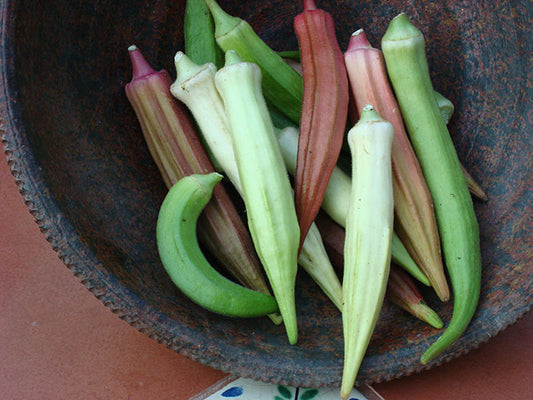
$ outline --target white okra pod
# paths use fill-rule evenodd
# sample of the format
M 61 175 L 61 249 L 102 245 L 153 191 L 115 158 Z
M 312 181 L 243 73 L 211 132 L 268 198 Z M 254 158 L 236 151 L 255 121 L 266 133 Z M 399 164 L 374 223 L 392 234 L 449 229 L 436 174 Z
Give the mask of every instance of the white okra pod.
M 298 333 L 295 300 L 295 284 L 300 234 L 291 185 L 261 88 L 261 71 L 256 64 L 241 61 L 236 52 L 228 51 L 226 55 L 226 65 L 215 74 L 215 84 L 223 100 L 230 124 L 233 140 L 233 145 L 252 239 L 270 282 L 284 322 L 289 342 L 294 345 L 297 341 Z
M 234 151 L 230 124 L 225 111 L 224 103 L 215 86 L 215 80 L 216 67 L 212 64 L 197 65 L 182 52 L 177 52 L 174 59 L 177 74 L 177 78 L 171 88 L 171 93 L 188 107 L 200 128 L 204 140 L 209 148 L 211 154 L 216 160 L 220 167 L 241 196 L 243 195 L 241 183 Z M 316 225 L 312 224 L 299 255 L 298 262 L 340 310 L 342 302 L 342 287 L 328 256 Z
M 321 207 L 336 223 L 346 228 L 347 217 L 352 188 L 352 179 L 343 171 L 339 167 L 335 167 L 332 172 L 323 200 Z M 428 286 L 430 285 L 428 278 L 420 269 L 410 256 L 407 250 L 396 234 L 393 234 L 392 241 L 392 261 L 403 268 L 419 281 Z M 294 174 L 296 166 L 298 138 L 298 129 L 293 127 L 288 127 L 278 132 L 278 139 L 287 168 L 291 174 Z
M 200 129 L 203 138 L 216 162 L 229 179 L 240 192 L 240 187 L 237 187 L 239 180 L 231 139 L 231 130 L 223 102 L 215 86 L 214 79 L 217 69 L 213 63 L 207 63 L 203 65 L 198 65 L 182 52 L 178 51 L 174 58 L 177 74 L 177 78 L 170 88 L 172 95 L 185 104 L 191 112 Z
M 345 255 L 345 263 L 343 283 L 344 304 L 342 313 L 345 348 L 344 370 L 341 387 L 341 398 L 346 399 L 353 388 L 356 378 L 378 318 L 385 294 L 390 267 L 394 204 L 393 200 L 391 162 L 391 146 L 394 133 L 392 125 L 381 118 L 372 106 L 364 106 L 359 122 L 349 131 L 348 140 L 352 155 L 353 174 L 352 193 L 346 224 Z

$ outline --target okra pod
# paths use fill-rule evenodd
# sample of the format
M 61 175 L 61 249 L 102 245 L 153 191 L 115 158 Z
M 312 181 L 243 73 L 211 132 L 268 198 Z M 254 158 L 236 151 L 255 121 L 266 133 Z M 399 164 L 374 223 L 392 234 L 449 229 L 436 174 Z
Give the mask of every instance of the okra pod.
M 209 263 L 200 249 L 196 234 L 198 217 L 210 200 L 215 186 L 223 177 L 219 174 L 214 172 L 205 175 L 193 174 L 182 178 L 170 188 L 162 204 L 158 216 L 156 233 L 158 250 L 162 263 L 172 280 L 183 293 L 197 304 L 213 312 L 234 317 L 255 317 L 274 313 L 278 311 L 277 303 L 272 296 L 249 289 L 231 281 L 215 270 Z
M 126 85 L 125 92 L 137 116 L 150 152 L 161 173 L 166 186 L 170 189 L 179 179 L 191 174 L 203 174 L 215 171 L 189 118 L 181 104 L 174 99 L 170 92 L 171 79 L 167 71 L 155 71 L 148 63 L 136 47 L 131 45 L 129 52 L 133 69 L 133 80 Z M 248 287 L 267 293 L 269 289 L 265 279 L 249 233 L 230 197 L 222 185 L 217 185 L 214 189 L 214 195 L 200 217 L 199 229 L 198 233 L 202 244 L 239 282 Z
M 443 334 L 421 357 L 421 363 L 426 364 L 445 350 L 457 340 L 468 326 L 476 310 L 480 292 L 481 274 L 481 255 L 478 225 L 471 197 L 451 138 L 436 101 L 427 63 L 424 38 L 420 30 L 413 25 L 405 14 L 400 14 L 392 20 L 382 40 L 382 49 L 385 57 L 387 70 L 397 97 L 407 130 L 420 163 L 433 199 L 446 267 L 449 275 L 454 299 L 452 318 Z
M 304 10 L 294 18 L 294 27 L 300 48 L 303 80 L 303 98 L 295 177 L 295 203 L 303 241 L 320 208 L 332 171 L 336 165 L 342 145 L 348 110 L 349 96 L 347 75 L 342 53 L 336 38 L 334 22 L 330 13 L 317 8 L 314 0 L 304 0 Z
M 179 51 L 175 55 L 174 60 L 177 76 L 170 89 L 172 95 L 185 104 L 193 116 L 213 157 L 231 182 L 240 192 L 238 172 L 236 165 L 229 122 L 223 102 L 215 86 L 215 76 L 217 69 L 213 62 L 200 65 L 194 62 L 183 52 Z
M 214 22 L 207 6 L 204 0 L 187 0 L 184 17 L 184 35 L 185 53 L 197 64 L 213 63 L 218 67 L 223 65 L 224 59 L 222 51 L 216 42 L 214 34 Z
M 216 69 L 213 64 L 204 65 L 200 66 L 191 61 L 183 52 L 177 52 L 175 56 L 175 62 L 177 77 L 171 88 L 173 95 L 182 101 L 189 108 L 197 123 L 201 127 L 204 138 L 212 154 L 217 160 L 222 170 L 242 197 L 242 188 L 235 156 L 231 131 L 223 102 L 216 89 L 214 81 Z M 313 225 L 304 242 L 302 249 L 297 261 L 339 308 L 342 301 L 342 289 L 341 284 L 328 258 L 318 230 Z
M 332 172 L 322 203 L 322 209 L 337 223 L 345 228 L 350 199 L 351 194 L 352 180 L 346 173 L 336 166 Z M 392 243 L 392 260 L 407 271 L 414 277 L 428 287 L 430 283 L 426 276 L 416 264 L 403 244 L 397 235 L 393 232 Z M 298 138 L 298 130 L 293 127 L 288 127 L 278 132 L 278 139 L 285 163 L 290 174 L 294 174 L 296 165 Z
M 215 24 L 215 35 L 217 43 L 224 52 L 235 50 L 243 60 L 257 64 L 261 68 L 262 76 L 262 84 L 264 96 L 267 101 L 275 106 L 295 123 L 299 123 L 302 104 L 302 94 L 303 90 L 302 77 L 260 38 L 248 22 L 238 17 L 232 16 L 227 13 L 213 0 L 205 0 L 212 14 Z
M 242 62 L 236 52 L 230 51 L 226 55 L 226 65 L 215 74 L 215 84 L 223 100 L 230 124 L 234 148 L 250 232 L 255 246 L 269 279 L 284 322 L 289 342 L 294 345 L 297 341 L 298 333 L 295 300 L 295 285 L 300 235 L 291 186 L 261 88 L 261 71 L 255 63 Z
M 341 398 L 346 400 L 353 388 L 362 361 L 379 315 L 385 294 L 390 268 L 394 205 L 392 185 L 391 158 L 391 148 L 394 132 L 393 126 L 379 117 L 376 111 L 370 106 L 364 106 L 359 122 L 348 132 L 348 141 L 352 154 L 352 174 L 353 178 L 352 193 L 346 224 L 346 234 L 344 252 L 344 266 L 343 287 L 344 303 L 342 312 L 344 344 L 344 366 L 341 387 Z
M 427 277 L 441 301 L 448 301 L 450 294 L 442 260 L 440 241 L 433 205 L 433 201 L 417 158 L 408 138 L 397 102 L 390 86 L 385 67 L 385 62 L 381 51 L 371 46 L 364 31 L 360 29 L 351 36 L 349 44 L 344 56 L 356 110 L 360 111 L 366 104 L 371 104 L 380 115 L 394 126 L 394 136 L 392 146 L 392 164 L 395 219 L 395 230 L 414 260 Z

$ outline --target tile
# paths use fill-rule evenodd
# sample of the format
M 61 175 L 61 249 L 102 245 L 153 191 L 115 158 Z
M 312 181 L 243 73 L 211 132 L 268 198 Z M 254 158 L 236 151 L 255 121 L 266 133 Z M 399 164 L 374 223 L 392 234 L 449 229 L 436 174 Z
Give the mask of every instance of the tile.
M 292 400 L 340 400 L 338 388 L 299 388 L 256 381 L 246 378 L 227 377 L 203 392 L 188 400 Z M 365 391 L 365 395 L 355 388 L 350 395 L 349 400 L 382 400 L 384 399 L 369 387 L 365 387 L 362 391 Z

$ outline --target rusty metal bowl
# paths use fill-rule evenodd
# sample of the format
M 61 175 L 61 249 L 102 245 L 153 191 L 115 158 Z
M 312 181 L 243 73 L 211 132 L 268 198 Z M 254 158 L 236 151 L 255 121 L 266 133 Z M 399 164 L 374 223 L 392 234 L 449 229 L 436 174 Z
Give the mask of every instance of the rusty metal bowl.
M 288 345 L 283 327 L 273 325 L 268 318 L 234 319 L 212 314 L 191 303 L 173 285 L 159 262 L 155 240 L 155 222 L 166 188 L 148 152 L 134 114 L 125 97 L 124 86 L 132 77 L 126 48 L 134 42 L 156 67 L 173 71 L 172 57 L 183 46 L 182 19 L 186 1 L 87 1 L 0 1 L 1 28 L 0 115 L 3 144 L 13 173 L 31 213 L 63 262 L 104 304 L 137 329 L 178 352 L 217 369 L 259 380 L 310 387 L 339 385 L 344 355 L 340 314 L 303 272 L 299 276 L 297 291 L 300 338 L 297 346 Z M 429 60 L 435 87 L 455 103 L 456 111 L 449 127 L 463 164 L 486 191 L 490 201 L 474 203 L 481 228 L 483 279 L 480 303 L 472 323 L 458 342 L 440 357 L 424 367 L 419 362 L 420 354 L 441 334 L 386 303 L 359 375 L 359 383 L 377 382 L 418 372 L 458 357 L 488 340 L 529 310 L 532 298 L 532 143 L 530 5 L 526 0 L 509 2 L 429 1 L 417 2 L 321 1 L 318 5 L 334 14 L 340 46 L 345 49 L 350 32 L 364 27 L 371 42 L 377 47 L 391 17 L 405 11 L 426 36 Z M 280 51 L 298 48 L 291 21 L 300 10 L 300 2 L 274 1 L 252 2 L 219 1 L 223 8 L 248 20 L 268 43 Z M 452 304 L 441 305 L 428 291 L 427 300 L 448 322 Z

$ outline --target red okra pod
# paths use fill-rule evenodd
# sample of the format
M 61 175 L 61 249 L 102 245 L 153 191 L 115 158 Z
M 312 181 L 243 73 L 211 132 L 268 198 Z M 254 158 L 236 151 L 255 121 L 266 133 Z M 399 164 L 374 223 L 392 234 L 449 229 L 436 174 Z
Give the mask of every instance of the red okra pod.
M 304 0 L 304 11 L 295 18 L 294 25 L 300 48 L 303 77 L 303 97 L 295 181 L 295 201 L 301 232 L 301 244 L 318 212 L 332 171 L 336 164 L 342 146 L 349 102 L 348 82 L 342 53 L 336 38 L 333 18 L 329 13 L 316 7 L 314 0 Z

